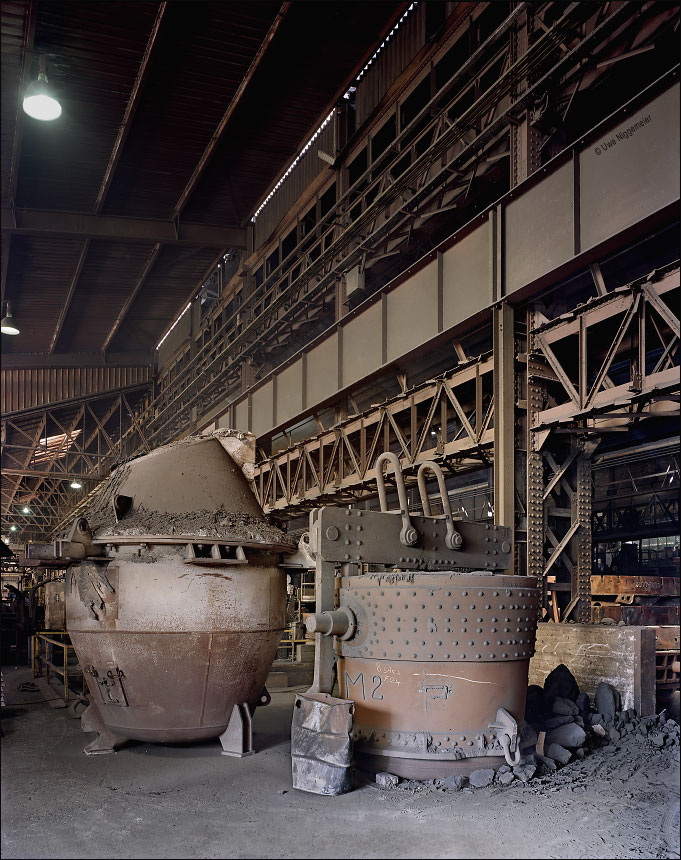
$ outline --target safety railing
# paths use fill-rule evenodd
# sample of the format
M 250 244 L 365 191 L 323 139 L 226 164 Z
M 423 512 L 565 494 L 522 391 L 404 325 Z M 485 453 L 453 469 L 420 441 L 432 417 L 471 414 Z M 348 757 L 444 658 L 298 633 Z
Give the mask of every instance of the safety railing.
M 66 631 L 44 631 L 31 636 L 31 660 L 32 674 L 34 678 L 42 676 L 44 671 L 46 680 L 50 684 L 50 672 L 61 677 L 63 685 L 63 699 L 68 702 L 70 696 L 70 682 L 80 677 L 81 692 L 84 691 L 84 679 L 82 670 L 78 664 L 69 659 L 75 656 L 75 650 Z M 61 649 L 61 653 L 58 657 L 55 652 Z

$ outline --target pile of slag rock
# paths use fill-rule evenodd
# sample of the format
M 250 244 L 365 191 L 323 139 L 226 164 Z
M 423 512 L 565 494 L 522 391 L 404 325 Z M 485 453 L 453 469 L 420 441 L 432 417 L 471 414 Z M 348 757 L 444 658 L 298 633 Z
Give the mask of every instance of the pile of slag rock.
M 573 675 L 565 665 L 561 664 L 547 676 L 544 686 L 530 685 L 527 692 L 525 719 L 519 726 L 520 762 L 514 767 L 504 764 L 498 768 L 488 767 L 475 770 L 467 777 L 458 774 L 442 779 L 429 781 L 435 788 L 458 791 L 465 787 L 478 788 L 524 782 L 552 773 L 571 762 L 584 759 L 586 755 L 598 750 L 606 754 L 616 752 L 622 742 L 643 742 L 658 748 L 679 747 L 679 724 L 663 711 L 659 715 L 641 716 L 632 708 L 622 710 L 620 693 L 608 683 L 599 683 L 592 701 L 587 692 L 581 692 Z M 394 774 L 381 773 L 376 776 L 377 785 L 394 788 L 401 782 Z

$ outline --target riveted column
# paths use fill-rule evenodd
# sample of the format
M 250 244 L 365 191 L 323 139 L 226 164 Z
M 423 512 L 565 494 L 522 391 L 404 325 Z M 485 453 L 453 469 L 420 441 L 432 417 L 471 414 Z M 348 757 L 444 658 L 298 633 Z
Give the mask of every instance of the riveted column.
M 576 551 L 577 562 L 571 581 L 571 597 L 578 600 L 575 613 L 576 619 L 583 624 L 591 621 L 591 595 L 590 584 L 592 569 L 592 499 L 591 476 L 591 456 L 597 443 L 591 442 L 580 442 L 576 468 L 576 515 L 580 527 L 576 535 L 577 544 Z
M 496 524 L 514 528 L 515 440 L 515 355 L 514 332 L 514 309 L 505 302 L 493 310 L 494 338 L 494 504 Z
M 542 589 L 544 606 L 546 606 L 546 584 L 544 580 L 545 507 L 544 502 L 544 466 L 541 448 L 547 437 L 545 432 L 538 433 L 535 429 L 537 414 L 544 408 L 545 396 L 544 366 L 537 358 L 532 339 L 532 331 L 536 323 L 535 313 L 531 309 L 527 315 L 527 329 L 526 401 L 527 411 L 526 436 L 526 508 L 527 538 L 526 551 L 527 575 L 537 577 Z

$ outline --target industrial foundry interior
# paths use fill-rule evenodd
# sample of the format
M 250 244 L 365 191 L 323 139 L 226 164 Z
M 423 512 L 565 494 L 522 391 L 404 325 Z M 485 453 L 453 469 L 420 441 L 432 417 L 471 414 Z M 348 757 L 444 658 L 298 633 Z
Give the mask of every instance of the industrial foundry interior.
M 680 411 L 679 94 L 679 4 L 665 0 L 597 2 L 377 2 L 125 0 L 2 0 L 2 404 L 1 655 L 2 669 L 2 853 L 5 858 L 338 858 L 679 858 L 679 420 Z

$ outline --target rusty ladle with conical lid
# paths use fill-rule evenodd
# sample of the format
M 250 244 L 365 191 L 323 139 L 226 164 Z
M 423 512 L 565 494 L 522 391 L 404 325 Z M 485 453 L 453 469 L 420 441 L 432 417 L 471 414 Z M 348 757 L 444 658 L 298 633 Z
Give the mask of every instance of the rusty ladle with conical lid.
M 57 555 L 73 559 L 66 578 L 66 625 L 94 701 L 81 718 L 83 730 L 99 734 L 84 750 L 89 754 L 109 752 L 128 739 L 156 742 L 184 742 L 219 737 L 225 754 L 242 755 L 252 752 L 251 719 L 254 707 L 267 701 L 265 681 L 285 626 L 286 574 L 278 565 L 280 552 L 295 549 L 287 535 L 267 522 L 249 485 L 254 457 L 254 437 L 250 434 L 224 430 L 163 446 L 118 467 L 107 480 L 85 516 L 75 521 L 67 541 L 58 541 Z

